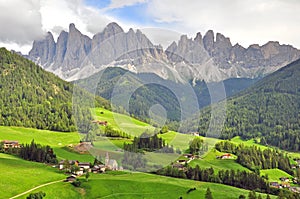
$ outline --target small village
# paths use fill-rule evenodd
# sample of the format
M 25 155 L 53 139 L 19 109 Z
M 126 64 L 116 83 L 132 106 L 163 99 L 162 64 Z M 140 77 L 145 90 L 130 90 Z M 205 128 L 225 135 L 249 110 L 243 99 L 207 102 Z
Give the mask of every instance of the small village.
M 91 173 L 98 174 L 104 173 L 107 171 L 123 171 L 123 167 L 118 165 L 118 163 L 115 159 L 111 159 L 108 152 L 106 152 L 104 163 L 95 159 L 95 162 L 93 164 L 89 162 L 81 162 L 77 160 L 63 160 L 59 161 L 57 165 L 53 165 L 53 167 L 57 167 L 60 171 L 64 171 L 68 175 L 65 180 L 65 182 L 69 182 L 71 183 L 76 182 L 77 178 L 87 173 Z M 291 178 L 283 176 L 275 182 L 269 182 L 270 186 L 272 187 L 281 189 L 284 188 L 296 193 L 300 193 L 300 187 L 291 186 L 292 183 L 297 185 L 298 181 L 297 177 Z M 199 155 L 189 154 L 183 154 L 177 161 L 172 163 L 172 167 L 183 171 L 187 169 L 187 165 L 193 160 L 201 158 Z M 20 148 L 23 146 L 16 140 L 4 140 L 0 142 L 4 151 L 7 150 Z M 86 151 L 91 146 L 91 142 L 81 142 L 76 147 L 78 152 L 82 151 Z M 229 153 L 223 153 L 225 154 L 216 157 L 216 159 L 224 160 L 229 159 L 233 159 L 233 156 Z M 291 165 L 292 169 L 300 168 L 300 159 L 295 159 L 296 164 Z
M 95 160 L 95 164 L 93 165 L 89 162 L 80 162 L 77 160 L 61 160 L 58 164 L 58 169 L 67 173 L 72 174 L 66 178 L 66 182 L 74 182 L 76 179 L 76 177 L 81 176 L 87 173 L 87 172 L 91 173 L 91 172 L 96 174 L 99 173 L 104 173 L 107 171 L 123 171 L 123 167 L 118 165 L 117 161 L 114 159 L 110 159 L 109 154 L 107 151 L 105 158 L 105 162 L 103 163 L 102 163 L 97 160 Z

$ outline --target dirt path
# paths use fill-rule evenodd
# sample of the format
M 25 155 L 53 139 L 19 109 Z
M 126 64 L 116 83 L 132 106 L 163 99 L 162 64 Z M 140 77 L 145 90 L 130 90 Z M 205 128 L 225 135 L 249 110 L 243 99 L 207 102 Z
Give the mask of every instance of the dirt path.
M 32 191 L 40 188 L 46 186 L 60 182 L 61 182 L 65 179 L 61 180 L 59 180 L 43 184 L 33 188 L 22 193 L 12 197 L 9 199 L 13 199 L 29 193 Z

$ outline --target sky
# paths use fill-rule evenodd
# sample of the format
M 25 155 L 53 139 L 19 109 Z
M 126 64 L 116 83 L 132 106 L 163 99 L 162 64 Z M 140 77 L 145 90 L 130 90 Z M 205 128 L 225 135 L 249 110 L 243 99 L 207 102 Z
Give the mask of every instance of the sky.
M 74 23 L 81 32 L 91 37 L 96 33 L 100 32 L 110 22 L 117 22 L 126 32 L 129 28 L 140 29 L 151 39 L 154 44 L 161 44 L 165 47 L 174 40 L 178 40 L 180 34 L 186 34 L 193 39 L 198 31 L 203 35 L 209 30 L 221 33 L 230 39 L 233 45 L 238 43 L 247 48 L 250 44 L 257 44 L 262 45 L 270 41 L 278 41 L 282 44 L 289 44 L 300 49 L 300 15 L 298 14 L 300 7 L 300 0 L 294 0 L 181 0 L 0 0 L 0 46 L 15 50 L 27 54 L 31 47 L 33 40 L 41 39 L 47 31 L 53 32 L 55 39 L 62 30 L 68 30 L 69 23 Z

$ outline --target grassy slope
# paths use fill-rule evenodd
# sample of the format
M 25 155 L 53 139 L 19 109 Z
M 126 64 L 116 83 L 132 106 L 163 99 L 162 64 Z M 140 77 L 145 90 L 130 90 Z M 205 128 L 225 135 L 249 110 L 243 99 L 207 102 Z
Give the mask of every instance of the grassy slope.
M 21 143 L 30 143 L 34 139 L 36 143 L 44 145 L 49 145 L 54 148 L 54 151 L 59 159 L 76 159 L 82 161 L 92 161 L 93 157 L 90 155 L 83 155 L 75 153 L 70 152 L 62 148 L 70 144 L 78 144 L 80 139 L 79 138 L 79 134 L 75 132 L 71 133 L 66 133 L 56 132 L 44 130 L 40 130 L 28 128 L 16 127 L 8 127 L 0 126 L 0 140 L 17 140 Z
M 213 167 L 215 171 L 230 169 L 239 170 L 243 170 L 250 171 L 250 170 L 235 162 L 236 157 L 232 156 L 235 158 L 231 159 L 217 159 L 216 157 L 221 155 L 225 153 L 222 153 L 213 149 L 214 150 L 209 151 L 209 152 L 203 159 L 199 159 L 191 161 L 190 164 L 193 168 L 194 167 L 199 164 L 200 168 L 208 168 Z
M 0 198 L 6 198 L 11 197 L 42 184 L 53 181 L 64 179 L 66 175 L 59 173 L 57 169 L 51 167 L 44 164 L 26 161 L 15 157 L 10 155 L 0 153 L 0 171 L 1 169 L 0 176 Z M 5 189 L 7 191 L 1 191 Z
M 105 121 L 109 122 L 107 123 L 113 127 L 113 128 L 121 130 L 129 134 L 134 136 L 138 136 L 147 130 L 154 131 L 154 127 L 146 123 L 140 121 L 129 116 L 117 113 L 112 112 L 108 110 L 101 108 L 95 108 L 94 111 L 94 115 L 97 120 Z M 103 111 L 103 114 L 99 113 Z
M 88 182 L 83 181 L 82 188 L 76 188 L 77 193 L 76 197 L 73 190 L 65 190 L 61 193 L 53 190 L 58 189 L 60 184 L 52 185 L 36 190 L 37 191 L 43 191 L 47 193 L 46 198 L 58 198 L 62 199 L 66 198 L 70 198 L 66 193 L 74 194 L 72 198 L 122 198 L 126 199 L 137 198 L 167 199 L 172 198 L 178 198 L 181 196 L 184 198 L 196 198 L 194 199 L 204 198 L 205 191 L 208 187 L 211 189 L 214 198 L 230 199 L 237 198 L 241 194 L 248 195 L 248 191 L 224 185 L 211 183 L 199 182 L 166 177 L 149 174 L 139 173 L 130 173 L 119 175 L 103 174 L 92 174 Z M 194 191 L 189 194 L 185 193 L 190 189 L 196 187 L 196 191 Z M 69 188 L 65 183 L 63 187 Z
M 175 132 L 171 131 L 169 132 L 164 134 L 160 134 L 159 137 L 162 137 L 169 145 L 173 145 L 175 149 L 176 148 L 180 148 L 182 151 L 186 151 L 184 150 L 188 149 L 189 143 L 194 137 L 193 135 L 186 134 L 182 134 Z M 219 141 L 218 139 L 212 138 L 201 137 L 204 141 L 205 144 L 208 144 L 209 148 L 210 149 L 214 147 L 215 143 Z
M 261 176 L 266 176 L 267 173 L 270 182 L 280 182 L 280 177 L 287 177 L 292 178 L 292 176 L 285 172 L 279 169 L 268 169 L 264 170 L 261 170 L 260 172 Z

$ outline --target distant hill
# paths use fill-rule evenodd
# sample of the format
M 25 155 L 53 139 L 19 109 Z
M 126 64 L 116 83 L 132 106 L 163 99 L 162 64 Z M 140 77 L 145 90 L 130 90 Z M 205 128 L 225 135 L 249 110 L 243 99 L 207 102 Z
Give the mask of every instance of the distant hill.
M 276 146 L 286 150 L 300 151 L 300 74 L 300 60 L 297 60 L 259 81 L 249 88 L 235 96 L 227 100 L 227 115 L 222 134 L 222 138 L 231 138 L 238 135 L 245 139 L 256 137 L 261 138 L 260 141 L 263 144 Z M 210 119 L 210 108 L 206 108 L 202 113 L 200 119 L 200 125 L 198 129 L 200 132 L 204 132 L 208 127 Z M 187 132 L 198 125 L 196 120 L 189 120 L 187 123 Z
M 70 83 L 66 82 L 49 72 L 44 71 L 43 69 L 32 62 L 14 53 L 8 51 L 4 48 L 0 48 L 0 125 L 7 126 L 20 126 L 60 131 L 76 131 L 75 118 L 72 107 L 73 85 Z M 91 117 L 89 110 L 78 106 L 76 109 L 78 115 L 86 115 L 85 119 L 88 121 Z M 108 103 L 104 99 L 97 98 L 96 102 L 108 107 Z M 84 96 L 88 96 L 87 92 L 77 89 L 79 95 Z
M 197 104 L 200 109 L 210 104 L 211 102 L 211 97 L 210 92 L 216 87 L 224 86 L 226 96 L 221 96 L 220 100 L 227 96 L 231 96 L 255 83 L 259 79 L 237 78 L 230 79 L 217 83 L 209 83 L 212 89 L 208 89 L 207 84 L 203 81 L 190 81 L 185 84 L 163 79 L 157 75 L 152 73 L 144 73 L 136 74 L 121 68 L 115 67 L 111 67 L 97 73 L 85 79 L 76 81 L 75 84 L 92 92 L 108 100 L 111 100 L 114 105 L 126 107 L 126 96 L 129 105 L 125 111 L 142 120 L 149 122 L 149 110 L 154 105 L 159 104 L 164 107 L 167 113 L 167 117 L 169 121 L 180 121 L 182 116 L 186 118 L 198 111 Z

